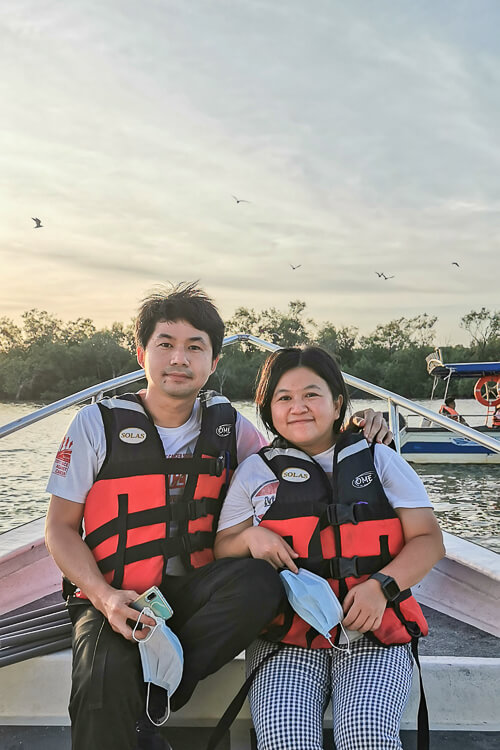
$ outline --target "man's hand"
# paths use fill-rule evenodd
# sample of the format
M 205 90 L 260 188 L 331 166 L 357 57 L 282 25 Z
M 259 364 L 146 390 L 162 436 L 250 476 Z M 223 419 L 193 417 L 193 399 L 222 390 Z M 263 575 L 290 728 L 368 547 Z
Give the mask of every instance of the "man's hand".
M 389 429 L 386 421 L 381 412 L 368 408 L 368 409 L 355 412 L 349 421 L 348 427 L 362 429 L 365 438 L 370 442 L 382 443 L 389 445 L 393 439 L 393 434 Z
M 356 630 L 363 633 L 375 630 L 380 627 L 383 615 L 386 609 L 387 601 L 382 591 L 379 583 L 373 579 L 369 579 L 355 586 L 348 591 L 343 603 L 343 608 L 345 616 L 342 622 L 343 626 L 351 630 Z
M 264 528 L 257 526 L 250 526 L 243 533 L 245 541 L 252 557 L 266 560 L 276 569 L 287 568 L 297 574 L 298 569 L 294 562 L 294 558 L 299 557 L 298 553 L 293 550 L 282 537 L 269 529 Z
M 99 599 L 95 598 L 92 602 L 96 608 L 103 613 L 113 630 L 129 640 L 133 640 L 132 634 L 134 629 L 126 622 L 131 619 L 134 623 L 139 620 L 142 624 L 154 627 L 156 623 L 155 620 L 129 606 L 138 596 L 137 592 L 130 590 L 119 590 L 111 588 L 107 594 Z M 149 634 L 149 629 L 143 630 L 136 629 L 135 636 L 139 641 L 144 638 Z

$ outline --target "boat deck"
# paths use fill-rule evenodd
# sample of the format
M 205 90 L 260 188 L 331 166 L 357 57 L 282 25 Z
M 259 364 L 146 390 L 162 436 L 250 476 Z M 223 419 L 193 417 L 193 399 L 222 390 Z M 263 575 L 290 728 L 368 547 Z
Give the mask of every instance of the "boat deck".
M 428 685 L 427 694 L 432 727 L 433 694 L 436 689 L 436 674 L 426 671 L 437 660 L 436 669 L 438 673 L 444 656 L 447 664 L 456 660 L 467 671 L 469 662 L 474 666 L 468 677 L 470 684 L 473 688 L 477 680 L 472 670 L 481 664 L 494 665 L 494 673 L 489 672 L 495 681 L 498 677 L 500 666 L 500 639 L 476 628 L 427 607 L 423 607 L 431 629 L 429 637 L 421 641 L 420 652 L 424 665 L 424 679 Z M 203 711 L 195 710 L 200 719 L 192 719 L 186 710 L 172 716 L 163 732 L 174 749 L 204 750 L 214 724 L 242 682 L 243 666 L 241 659 L 237 666 L 227 673 L 230 677 L 230 687 L 215 702 L 215 710 L 209 712 L 212 718 L 203 717 Z M 67 718 L 49 719 L 46 726 L 41 715 L 38 722 L 34 717 L 31 723 L 15 723 L 15 717 L 6 720 L 0 714 L 0 747 L 6 750 L 16 749 L 37 750 L 70 750 L 70 731 Z M 493 750 L 500 747 L 500 732 L 496 724 L 493 731 L 481 731 L 482 727 L 475 726 L 469 730 L 462 727 L 457 731 L 439 728 L 431 729 L 431 750 L 461 750 L 470 748 L 480 750 Z M 220 750 L 256 750 L 255 738 L 247 713 L 236 723 L 231 733 L 220 745 Z M 69 681 L 70 653 L 66 651 L 25 662 L 25 668 L 48 659 L 53 661 Z M 16 614 L 60 602 L 60 594 L 56 593 L 15 611 Z M 416 750 L 416 732 L 408 729 L 408 720 L 401 734 L 404 750 Z M 325 724 L 324 750 L 335 750 L 330 729 L 331 718 L 327 712 Z M 207 693 L 202 684 L 193 698 L 194 706 L 207 698 Z M 214 690 L 216 677 L 210 677 L 206 682 L 212 681 L 210 691 Z M 498 692 L 490 686 L 492 702 Z M 4 702 L 0 697 L 0 711 Z M 16 669 L 15 665 L 3 669 Z M 224 670 L 232 669 L 229 664 Z M 462 659 L 465 652 L 468 659 Z

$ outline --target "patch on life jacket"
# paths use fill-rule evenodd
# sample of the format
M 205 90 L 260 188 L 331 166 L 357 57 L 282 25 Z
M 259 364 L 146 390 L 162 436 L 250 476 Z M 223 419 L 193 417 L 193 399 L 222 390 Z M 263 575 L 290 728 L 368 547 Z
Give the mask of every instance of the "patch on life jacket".
M 286 481 L 299 483 L 304 482 L 310 479 L 310 474 L 306 470 L 295 467 L 291 467 L 284 470 L 281 475 L 282 479 Z
M 130 428 L 125 428 L 120 431 L 119 436 L 120 440 L 128 444 L 138 444 L 143 442 L 146 438 L 146 432 L 140 428 L 132 427 L 128 427 Z
M 227 437 L 229 436 L 231 432 L 232 426 L 231 424 L 222 424 L 217 427 L 215 431 L 218 436 L 222 438 Z
M 351 483 L 353 487 L 358 489 L 363 488 L 367 486 L 372 483 L 375 478 L 375 474 L 372 470 L 361 474 L 357 476 L 353 479 Z

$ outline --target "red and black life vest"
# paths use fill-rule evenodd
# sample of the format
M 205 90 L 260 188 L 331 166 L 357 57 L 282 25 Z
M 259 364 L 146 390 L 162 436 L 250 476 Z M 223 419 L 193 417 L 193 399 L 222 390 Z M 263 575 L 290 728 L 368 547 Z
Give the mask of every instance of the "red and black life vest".
M 166 458 L 158 431 L 137 395 L 129 394 L 100 401 L 99 406 L 104 425 L 106 440 L 106 458 L 86 499 L 84 515 L 85 541 L 90 548 L 105 579 L 114 587 L 142 592 L 152 585 L 161 585 L 167 559 L 179 555 L 187 571 L 202 566 L 213 560 L 213 544 L 221 507 L 232 472 L 236 465 L 236 412 L 227 399 L 210 391 L 200 397 L 202 412 L 201 429 L 193 456 L 188 458 Z M 182 497 L 169 497 L 169 478 L 172 473 L 188 475 Z M 171 534 L 172 523 L 176 528 L 175 536 Z
M 335 447 L 332 482 L 314 459 L 294 448 L 264 448 L 258 453 L 279 480 L 276 498 L 259 524 L 281 535 L 300 556 L 295 563 L 327 579 L 339 600 L 343 601 L 348 590 L 382 568 L 399 553 L 404 545 L 402 525 L 387 498 L 375 469 L 372 452 L 363 436 L 344 434 Z M 373 640 L 384 645 L 407 643 L 415 637 L 427 635 L 428 627 L 420 607 L 408 588 L 394 602 L 388 603 L 381 625 L 376 631 L 366 634 Z M 264 636 L 271 640 L 311 648 L 331 648 L 327 641 L 290 609 L 275 619 Z M 337 644 L 341 631 L 337 626 L 334 639 Z
M 448 417 L 454 420 L 455 421 L 460 421 L 460 417 L 457 411 L 451 407 L 445 404 L 440 407 L 439 413 Z

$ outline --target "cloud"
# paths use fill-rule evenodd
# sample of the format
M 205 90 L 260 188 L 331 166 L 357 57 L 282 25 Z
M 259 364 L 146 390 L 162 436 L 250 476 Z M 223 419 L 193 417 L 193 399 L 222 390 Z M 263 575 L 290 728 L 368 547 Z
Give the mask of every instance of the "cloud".
M 301 2 L 256 1 L 178 4 L 172 0 L 139 6 L 133 1 L 47 3 L 42 14 L 34 0 L 0 9 L 2 128 L 4 163 L 0 180 L 4 189 L 1 253 L 6 271 L 0 286 L 5 314 L 17 314 L 31 299 L 67 316 L 92 315 L 98 320 L 135 309 L 135 297 L 156 280 L 201 278 L 229 316 L 240 303 L 250 306 L 286 305 L 290 299 L 306 299 L 311 315 L 370 327 L 378 314 L 398 317 L 422 307 L 441 310 L 443 330 L 459 335 L 458 318 L 472 306 L 497 305 L 500 127 L 499 104 L 493 94 L 500 82 L 500 57 L 496 37 L 500 9 L 488 1 L 482 16 L 466 4 L 408 5 L 393 1 L 376 5 L 318 0 L 313 12 Z M 396 274 L 395 285 L 376 286 L 375 268 Z M 468 273 L 450 276 L 450 260 L 459 260 Z M 32 215 L 42 217 L 46 228 L 32 232 Z M 292 273 L 288 262 L 301 263 L 301 271 Z M 235 205 L 232 193 L 252 203 Z

